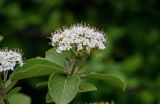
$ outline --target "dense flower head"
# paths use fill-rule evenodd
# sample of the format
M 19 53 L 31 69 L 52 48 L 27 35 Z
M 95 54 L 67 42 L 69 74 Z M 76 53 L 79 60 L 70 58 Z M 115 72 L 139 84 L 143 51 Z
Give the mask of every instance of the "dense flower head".
M 13 70 L 14 70 L 15 66 L 18 64 L 20 64 L 21 67 L 23 65 L 22 56 L 19 52 L 11 50 L 5 49 L 1 50 L 0 51 L 0 72 L 4 71 Z
M 77 50 L 75 51 L 87 51 L 85 52 L 90 53 L 91 49 L 95 49 L 96 48 L 101 49 L 105 49 L 105 45 L 104 44 L 106 40 L 104 36 L 104 33 L 100 31 L 99 31 L 96 29 L 84 24 L 77 24 L 72 26 L 68 28 L 66 28 L 60 29 L 54 32 L 55 33 L 51 33 L 52 35 L 51 39 L 52 43 L 52 46 L 55 47 L 56 47 L 56 51 L 59 53 L 63 52 L 61 51 L 66 51 L 70 50 L 74 48 Z

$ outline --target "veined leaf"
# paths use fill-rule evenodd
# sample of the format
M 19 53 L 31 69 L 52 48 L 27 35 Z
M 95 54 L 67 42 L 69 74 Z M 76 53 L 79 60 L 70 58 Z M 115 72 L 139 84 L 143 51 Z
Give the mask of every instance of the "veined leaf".
M 8 93 L 7 97 L 8 95 L 8 99 L 9 98 L 13 95 L 17 93 L 21 90 L 21 87 L 17 87 L 13 89 Z
M 46 53 L 45 59 L 46 59 L 59 65 L 66 67 L 67 57 L 70 57 L 70 53 L 68 52 L 64 52 L 63 54 L 59 53 L 57 53 L 55 49 L 51 48 L 53 49 L 48 50 Z
M 9 98 L 9 103 L 12 104 L 31 104 L 31 101 L 30 97 L 27 96 L 23 94 L 19 93 L 18 93 L 16 94 L 15 94 Z
M 10 79 L 8 80 L 7 81 L 5 84 L 6 91 L 9 92 L 14 86 L 18 81 L 11 81 Z
M 0 104 L 4 104 L 3 98 L 0 94 Z
M 113 75 L 107 74 L 102 74 L 96 73 L 92 73 L 88 76 L 91 78 L 102 80 L 115 86 L 123 90 L 123 92 L 126 88 L 126 85 L 125 84 L 122 80 L 117 77 Z
M 34 59 L 30 59 L 26 61 L 25 61 L 24 65 L 21 67 L 17 67 L 11 75 L 11 80 L 15 80 L 13 81 L 18 80 L 28 78 L 34 77 L 41 76 L 49 75 L 53 73 L 67 73 L 67 70 L 62 66 L 58 65 L 55 63 L 51 62 L 47 60 L 42 59 L 38 59 L 32 58 Z
M 46 103 L 50 103 L 54 101 L 53 100 L 49 92 L 48 92 L 46 96 Z
M 86 82 L 81 82 L 79 88 L 79 92 L 83 92 L 94 91 L 98 89 L 92 84 L 87 82 Z
M 82 82 L 84 83 L 80 83 L 79 88 L 79 92 L 83 92 L 94 91 L 98 89 L 92 84 L 87 82 L 86 82 Z M 48 92 L 46 96 L 46 103 L 52 103 L 53 101 L 53 100 L 49 92 Z
M 48 81 L 44 81 L 39 83 L 35 86 L 37 87 L 44 86 L 48 86 Z
M 48 88 L 49 88 L 49 92 L 53 100 L 56 104 L 67 104 L 73 100 L 73 99 L 76 95 L 78 91 L 79 87 L 80 80 L 78 76 L 69 76 L 67 77 L 63 75 L 57 74 L 52 74 L 49 79 L 49 83 Z

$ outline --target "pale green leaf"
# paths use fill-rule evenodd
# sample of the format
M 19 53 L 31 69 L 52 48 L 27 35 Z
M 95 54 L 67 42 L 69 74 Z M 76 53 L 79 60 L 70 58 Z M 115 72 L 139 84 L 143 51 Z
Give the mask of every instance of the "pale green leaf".
M 62 66 L 58 65 L 55 63 L 51 62 L 47 60 L 42 59 L 38 59 L 32 58 L 34 59 L 30 59 L 26 61 L 25 61 L 24 65 L 21 67 L 17 67 L 11 75 L 11 79 L 14 80 L 18 80 L 28 78 L 42 76 L 49 75 L 53 73 L 67 73 L 66 69 Z
M 48 81 L 45 81 L 41 82 L 37 84 L 36 83 L 36 87 L 44 86 L 48 86 Z
M 7 92 L 9 92 L 15 85 L 18 81 L 14 81 L 8 80 L 5 85 Z
M 4 104 L 3 98 L 0 94 L 0 104 Z
M 51 48 L 53 49 L 48 50 L 46 53 L 46 54 L 45 58 L 50 61 L 62 66 L 66 67 L 67 58 L 71 57 L 70 56 L 70 53 L 68 52 L 63 52 L 63 54 L 61 53 L 57 53 L 55 49 Z
M 89 66 L 87 65 L 85 65 L 81 67 L 79 71 L 79 73 L 84 73 L 88 71 L 89 71 Z
M 78 91 L 79 87 L 80 80 L 78 76 L 69 76 L 67 77 L 63 75 L 57 74 L 52 74 L 49 79 L 49 83 L 48 88 L 49 88 L 49 92 L 53 100 L 56 104 L 67 104 L 73 100 L 73 99 L 76 95 Z
M 92 91 L 98 90 L 97 89 L 93 84 L 86 82 L 81 82 L 79 88 L 79 92 L 83 92 Z
M 8 98 L 9 98 L 20 91 L 21 89 L 21 87 L 16 87 L 13 89 L 7 94 Z
M 53 100 L 49 92 L 48 92 L 46 96 L 46 103 L 50 103 L 54 101 Z
M 18 93 L 16 94 L 15 94 L 9 98 L 9 103 L 12 104 L 31 104 L 31 101 L 30 97 L 27 96 L 23 94 L 19 93 Z
M 115 76 L 114 75 L 106 74 L 92 73 L 88 76 L 91 78 L 102 80 L 110 84 L 114 85 L 114 86 L 119 88 L 123 90 L 124 91 L 126 89 L 126 85 L 125 84 L 122 80 Z

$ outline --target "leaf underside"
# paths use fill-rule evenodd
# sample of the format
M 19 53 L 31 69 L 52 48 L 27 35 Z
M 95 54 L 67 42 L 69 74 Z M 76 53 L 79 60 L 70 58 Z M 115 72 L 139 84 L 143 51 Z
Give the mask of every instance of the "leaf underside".
M 105 81 L 106 82 L 113 85 L 114 86 L 119 88 L 124 91 L 125 91 L 126 87 L 125 83 L 119 78 L 113 75 L 107 74 L 93 73 L 92 73 L 88 76 L 91 78 Z
M 15 94 L 9 98 L 9 103 L 12 104 L 31 104 L 31 98 L 30 97 L 20 93 L 16 93 L 18 94 Z
M 94 91 L 98 89 L 92 84 L 88 82 L 81 82 L 79 88 L 79 92 L 83 92 Z
M 49 92 L 48 92 L 46 96 L 46 103 L 50 103 L 54 101 L 53 100 Z
M 51 48 L 51 49 L 47 51 L 45 55 L 45 59 L 57 64 L 58 65 L 65 67 L 66 67 L 67 59 L 68 58 L 70 57 L 70 53 L 68 52 L 63 52 L 63 54 L 61 53 L 57 53 L 55 49 L 53 48 Z
M 73 100 L 73 99 L 76 95 L 78 91 L 79 87 L 80 80 L 78 76 L 71 76 L 67 77 L 63 75 L 57 74 L 52 74 L 49 79 L 49 85 L 48 83 L 49 91 L 49 92 L 51 96 L 53 101 L 57 104 L 67 104 Z
M 47 60 L 42 59 L 38 59 L 32 58 L 34 59 L 30 59 L 26 61 L 25 61 L 24 65 L 21 67 L 18 66 L 11 75 L 11 80 L 19 80 L 27 78 L 36 77 L 40 76 L 51 75 L 53 73 L 67 73 L 66 69 L 62 66 L 56 64 Z

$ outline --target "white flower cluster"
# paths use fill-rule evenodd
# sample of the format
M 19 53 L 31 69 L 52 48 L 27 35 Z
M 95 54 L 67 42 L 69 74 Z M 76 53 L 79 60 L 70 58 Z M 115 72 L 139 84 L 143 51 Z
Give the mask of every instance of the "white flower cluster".
M 0 50 L 0 72 L 4 71 L 13 70 L 15 69 L 13 68 L 17 65 L 15 64 L 20 64 L 21 67 L 23 65 L 22 56 L 19 52 L 15 52 L 11 50 L 3 49 L 5 50 Z
M 50 34 L 52 34 L 51 40 L 52 42 L 52 46 L 58 48 L 55 50 L 59 53 L 61 53 L 63 51 L 67 51 L 73 48 L 75 48 L 77 52 L 78 51 L 88 51 L 86 52 L 90 53 L 90 50 L 96 48 L 101 49 L 105 49 L 105 45 L 104 44 L 106 40 L 105 41 L 104 33 L 101 32 L 96 30 L 95 28 L 92 28 L 88 26 L 80 24 L 76 24 L 78 25 L 74 25 L 69 28 L 65 28 L 61 30 L 57 30 L 56 32 Z

